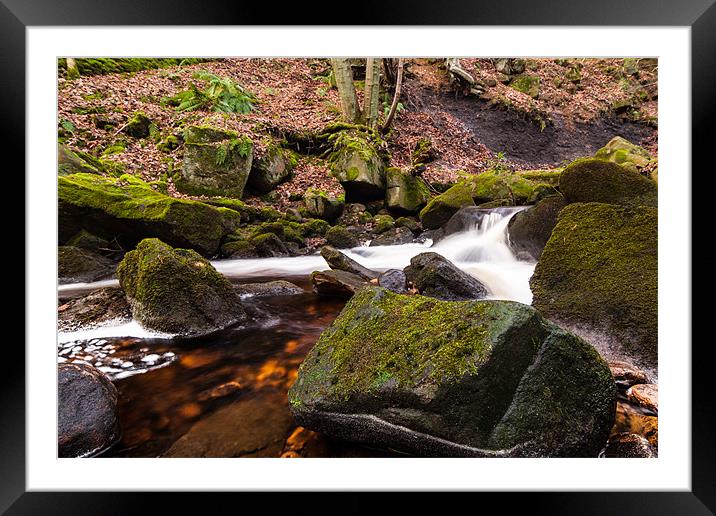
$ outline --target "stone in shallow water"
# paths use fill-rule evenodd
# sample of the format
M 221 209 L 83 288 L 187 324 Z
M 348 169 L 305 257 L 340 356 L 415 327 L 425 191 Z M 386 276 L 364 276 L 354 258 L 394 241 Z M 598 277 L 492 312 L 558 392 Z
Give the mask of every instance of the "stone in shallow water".
M 121 288 L 109 287 L 94 291 L 81 298 L 72 300 L 58 307 L 58 330 L 63 331 L 72 331 L 84 327 L 93 326 L 116 319 L 131 320 L 131 309 Z
M 605 457 L 610 458 L 653 458 L 657 456 L 655 451 L 647 439 L 639 435 L 627 433 L 621 433 L 615 435 L 610 438 L 605 451 Z
M 627 397 L 632 401 L 643 407 L 656 413 L 658 412 L 658 386 L 655 384 L 640 384 L 632 386 L 627 392 Z
M 331 297 L 337 297 L 346 299 L 351 297 L 359 290 L 368 284 L 364 279 L 357 275 L 349 272 L 338 270 L 331 270 L 327 271 L 316 271 L 311 274 L 311 279 L 314 291 L 320 295 Z
M 407 283 L 406 277 L 403 271 L 396 269 L 389 269 L 380 275 L 378 279 L 378 285 L 393 292 L 402 294 L 407 292 L 406 282 Z
M 82 457 L 96 454 L 110 446 L 119 439 L 120 431 L 117 413 L 117 390 L 109 379 L 92 365 L 80 363 L 63 363 L 58 366 L 58 457 Z
M 370 246 L 402 245 L 413 242 L 414 237 L 412 231 L 406 227 L 401 227 L 388 230 L 371 240 Z
M 609 365 L 617 385 L 620 389 L 625 390 L 634 385 L 648 383 L 649 379 L 648 374 L 630 363 L 622 361 L 610 361 Z
M 616 389 L 608 366 L 590 344 L 544 320 L 536 310 L 520 303 L 499 301 L 444 302 L 422 296 L 397 295 L 379 287 L 367 287 L 357 293 L 308 354 L 288 395 L 292 411 L 299 425 L 340 439 L 427 456 L 596 456 L 604 447 L 614 420 Z
M 459 301 L 486 298 L 489 290 L 476 278 L 461 270 L 441 255 L 433 252 L 426 252 L 412 258 L 409 266 L 404 269 L 406 277 L 422 295 L 428 296 L 443 300 Z
M 272 296 L 295 295 L 304 293 L 304 290 L 299 286 L 284 280 L 276 280 L 263 283 L 251 283 L 236 285 L 235 288 L 238 294 L 244 296 L 263 297 Z
M 328 264 L 331 269 L 335 270 L 339 270 L 356 274 L 366 280 L 370 280 L 378 277 L 380 274 L 367 268 L 347 256 L 333 247 L 329 246 L 323 246 L 321 249 L 321 255 Z

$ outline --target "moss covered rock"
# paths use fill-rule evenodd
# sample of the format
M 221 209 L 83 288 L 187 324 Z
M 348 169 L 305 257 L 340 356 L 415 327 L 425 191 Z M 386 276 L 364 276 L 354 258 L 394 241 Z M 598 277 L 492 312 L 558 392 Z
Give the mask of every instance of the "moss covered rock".
M 322 246 L 320 253 L 321 255 L 332 270 L 340 270 L 355 274 L 367 281 L 378 278 L 379 274 L 363 266 L 335 248 L 330 246 Z
M 414 235 L 410 229 L 405 227 L 398 228 L 393 228 L 381 233 L 370 241 L 370 247 L 392 245 L 400 245 L 410 243 L 412 243 L 414 239 Z
M 363 131 L 344 130 L 332 135 L 333 151 L 329 157 L 331 175 L 341 183 L 346 192 L 346 198 L 349 202 L 378 199 L 382 199 L 385 194 L 386 183 L 385 172 L 385 162 L 379 150 L 377 139 Z
M 386 203 L 389 209 L 400 212 L 409 213 L 417 213 L 420 209 L 426 205 L 430 198 L 430 193 L 428 187 L 420 177 L 416 177 L 397 168 L 389 168 L 386 173 L 387 188 L 386 191 Z
M 175 181 L 177 189 L 182 192 L 194 195 L 223 196 L 241 199 L 251 169 L 253 158 L 253 144 L 250 138 L 240 135 L 233 131 L 227 131 L 205 126 L 190 126 L 185 132 L 184 159 L 180 177 Z
M 652 162 L 652 156 L 644 149 L 619 136 L 612 139 L 603 147 L 596 152 L 594 157 L 600 159 L 610 161 L 621 165 L 634 171 L 640 171 Z
M 657 363 L 657 209 L 649 207 L 626 208 L 602 203 L 577 203 L 566 206 L 560 211 L 557 224 L 543 251 L 530 282 L 534 306 L 549 317 L 559 321 L 584 324 L 604 329 L 618 338 L 626 352 L 640 365 L 654 368 Z
M 77 173 L 88 173 L 102 175 L 121 175 L 123 167 L 121 164 L 103 159 L 97 158 L 87 153 L 80 151 L 71 149 L 61 143 L 58 147 L 58 176 L 65 176 Z
M 316 218 L 332 222 L 339 218 L 343 212 L 345 204 L 344 200 L 330 196 L 326 192 L 312 188 L 309 188 L 304 195 L 304 204 L 309 215 Z
M 423 226 L 427 229 L 437 229 L 447 222 L 462 207 L 475 205 L 472 195 L 471 189 L 464 183 L 458 183 L 443 193 L 433 198 L 420 212 L 420 220 Z
M 520 303 L 501 301 L 445 302 L 422 296 L 398 295 L 378 287 L 366 287 L 354 296 L 308 354 L 289 393 L 289 405 L 299 425 L 334 437 L 426 456 L 530 457 L 547 456 L 597 456 L 605 444 L 614 420 L 616 389 L 608 366 L 588 343 L 544 320 L 536 310 Z
M 244 319 L 245 313 L 231 283 L 206 260 L 193 250 L 173 248 L 158 239 L 152 238 L 141 241 L 136 249 L 127 253 L 117 269 L 117 276 L 131 306 L 133 317 L 146 328 L 163 332 L 193 336 L 205 334 L 230 326 Z
M 390 230 L 395 227 L 395 221 L 393 217 L 389 215 L 385 214 L 379 214 L 372 218 L 372 223 L 373 227 L 372 232 L 375 234 L 380 234 Z
M 152 123 L 151 119 L 143 112 L 136 112 L 127 122 L 122 130 L 126 134 L 134 138 L 142 139 L 148 137 L 150 134 L 150 127 Z
M 582 158 L 571 163 L 564 171 L 560 179 L 560 189 L 568 203 L 581 202 L 594 202 L 625 205 L 635 205 L 657 206 L 658 192 L 656 183 L 634 171 L 612 162 L 594 158 Z
M 259 257 L 282 257 L 289 256 L 290 253 L 284 242 L 275 233 L 266 233 L 260 234 L 251 238 L 250 241 L 256 250 Z
M 225 258 L 239 259 L 242 258 L 255 258 L 260 257 L 256 248 L 249 240 L 236 240 L 225 243 L 221 247 L 221 256 Z
M 91 282 L 111 276 L 114 272 L 116 263 L 96 252 L 78 247 L 72 246 L 58 246 L 58 277 L 59 283 Z
M 135 176 L 124 175 L 119 178 L 109 178 L 83 173 L 58 178 L 59 224 L 59 238 L 61 243 L 66 242 L 82 229 L 109 240 L 116 238 L 124 248 L 133 248 L 142 238 L 153 237 L 159 238 L 171 245 L 194 249 L 209 257 L 217 251 L 223 235 L 227 233 L 226 214 L 216 208 L 200 202 L 173 198 L 154 190 L 145 182 Z
M 562 167 L 555 169 L 540 169 L 520 171 L 517 172 L 520 176 L 533 182 L 546 184 L 558 188 L 559 186 L 559 180 L 563 171 Z
M 557 222 L 557 218 L 560 211 L 565 205 L 564 199 L 560 196 L 551 196 L 543 200 L 526 210 L 518 212 L 510 219 L 507 230 L 510 246 L 516 254 L 525 253 L 534 260 L 538 260 Z
M 347 249 L 357 247 L 361 245 L 361 241 L 358 235 L 344 226 L 338 225 L 330 228 L 325 235 L 327 241 L 330 245 L 340 249 Z
M 540 88 L 540 77 L 527 74 L 522 74 L 513 78 L 509 85 L 514 89 L 528 95 L 533 98 L 537 98 L 539 96 Z
M 268 193 L 281 183 L 289 179 L 292 170 L 296 163 L 296 160 L 291 152 L 282 148 L 274 143 L 272 143 L 261 156 L 257 156 L 253 161 L 248 179 L 248 187 L 259 193 Z

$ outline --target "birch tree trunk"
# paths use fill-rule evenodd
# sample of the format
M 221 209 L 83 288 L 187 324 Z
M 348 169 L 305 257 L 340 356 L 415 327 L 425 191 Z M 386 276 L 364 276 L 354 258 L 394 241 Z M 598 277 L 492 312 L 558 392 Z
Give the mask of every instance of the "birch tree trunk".
M 67 79 L 75 79 L 80 77 L 79 71 L 77 67 L 75 59 L 70 57 L 66 57 L 67 75 Z
M 351 67 L 347 59 L 333 59 L 332 57 L 331 62 L 341 103 L 341 110 L 347 122 L 352 123 L 360 123 L 362 114 L 357 100 Z
M 375 128 L 378 121 L 379 98 L 380 86 L 381 59 L 371 58 L 367 58 L 365 88 L 365 97 L 363 110 L 367 127 Z

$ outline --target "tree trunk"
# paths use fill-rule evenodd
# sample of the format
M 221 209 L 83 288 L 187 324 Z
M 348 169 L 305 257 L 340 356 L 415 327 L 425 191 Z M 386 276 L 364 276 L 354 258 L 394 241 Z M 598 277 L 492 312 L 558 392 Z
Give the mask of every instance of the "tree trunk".
M 67 73 L 67 79 L 75 79 L 80 77 L 79 71 L 77 67 L 76 62 L 74 58 L 66 57 Z
M 365 95 L 364 105 L 363 109 L 365 117 L 365 122 L 368 127 L 375 128 L 378 121 L 379 95 L 380 91 L 380 77 L 381 59 L 372 58 L 368 58 L 366 66 Z
M 383 66 L 385 81 L 385 83 L 391 87 L 395 85 L 397 78 L 398 62 L 399 60 L 395 58 L 383 58 Z
M 361 111 L 357 100 L 351 67 L 348 59 L 331 59 L 331 62 L 341 103 L 341 110 L 347 122 L 352 123 L 359 123 L 361 119 Z
M 381 130 L 382 133 L 386 133 L 389 129 L 392 124 L 396 112 L 401 91 L 403 76 L 404 63 L 404 59 L 400 58 L 398 62 L 398 68 L 395 91 L 392 103 L 388 115 L 384 124 Z

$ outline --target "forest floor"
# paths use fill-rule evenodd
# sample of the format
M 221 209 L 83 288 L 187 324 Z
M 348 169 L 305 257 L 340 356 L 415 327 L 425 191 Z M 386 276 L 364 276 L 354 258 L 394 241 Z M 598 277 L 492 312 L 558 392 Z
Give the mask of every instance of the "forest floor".
M 486 86 L 484 93 L 467 95 L 452 86 L 449 74 L 435 60 L 409 59 L 400 110 L 387 140 L 391 156 L 391 166 L 410 167 L 410 154 L 419 138 L 429 138 L 437 152 L 437 159 L 428 165 L 423 175 L 429 182 L 454 183 L 460 171 L 477 173 L 493 166 L 498 161 L 515 170 L 555 167 L 580 156 L 590 155 L 618 134 L 656 154 L 656 69 L 640 69 L 635 73 L 624 73 L 624 59 L 571 59 L 568 64 L 579 69 L 580 79 L 577 85 L 565 79 L 565 59 L 528 59 L 526 73 L 540 78 L 540 91 L 536 98 L 500 82 L 501 76 L 492 59 L 461 59 L 462 66 Z M 290 130 L 319 130 L 340 117 L 338 93 L 327 78 L 330 67 L 326 59 L 254 59 L 224 59 L 197 64 L 125 74 L 85 76 L 73 81 L 58 79 L 58 123 L 69 130 L 64 142 L 71 147 L 98 155 L 122 138 L 124 151 L 103 156 L 123 164 L 127 172 L 151 181 L 165 178 L 182 165 L 182 147 L 165 153 L 155 144 L 170 134 L 180 134 L 187 124 L 205 124 L 252 134 L 267 126 Z M 205 112 L 178 112 L 164 101 L 198 81 L 192 76 L 198 69 L 235 80 L 258 97 L 257 109 L 248 114 Z M 298 204 L 296 200 L 309 186 L 339 195 L 343 188 L 329 175 L 326 161 L 309 156 L 300 158 L 291 180 L 278 186 L 269 201 L 281 209 Z M 145 113 L 159 129 L 155 141 L 126 138 L 118 131 L 137 110 Z M 629 105 L 628 114 L 617 114 L 614 106 Z M 392 100 L 387 93 L 382 101 L 386 108 Z M 171 195 L 183 196 L 174 190 L 169 179 Z M 248 203 L 261 203 L 259 198 L 248 198 Z M 360 97 L 362 83 L 357 82 Z

